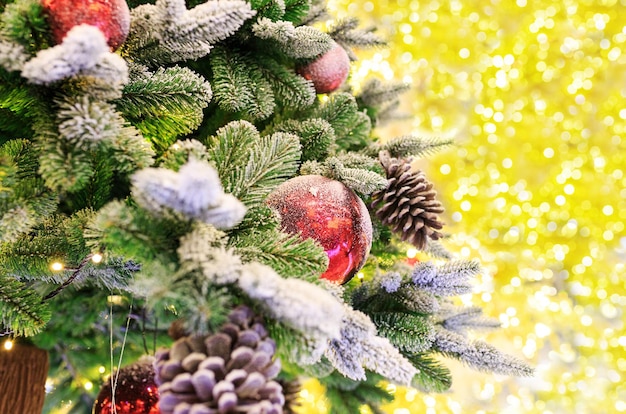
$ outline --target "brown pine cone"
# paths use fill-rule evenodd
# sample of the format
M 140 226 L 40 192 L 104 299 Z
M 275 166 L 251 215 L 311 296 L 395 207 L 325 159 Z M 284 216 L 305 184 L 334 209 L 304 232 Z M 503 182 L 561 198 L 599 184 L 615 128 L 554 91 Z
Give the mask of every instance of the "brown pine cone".
M 289 381 L 280 379 L 276 381 L 281 384 L 285 398 L 284 414 L 295 414 L 297 408 L 301 406 L 300 396 L 299 395 L 302 388 L 301 382 L 296 379 Z
M 443 224 L 437 215 L 444 211 L 440 202 L 435 199 L 436 192 L 421 170 L 411 171 L 411 159 L 400 159 L 392 158 L 387 151 L 381 151 L 379 158 L 386 172 L 388 184 L 386 189 L 375 192 L 372 196 L 372 202 L 370 206 L 382 223 L 390 226 L 395 233 L 399 234 L 403 241 L 408 241 L 421 250 L 426 246 L 428 238 L 436 240 L 443 236 L 438 230 L 442 230 Z
M 159 387 L 159 407 L 162 414 L 282 414 L 285 401 L 281 385 L 272 379 L 280 372 L 280 361 L 274 358 L 276 347 L 264 326 L 254 318 L 252 311 L 244 306 L 239 306 L 229 316 L 229 322 L 224 325 L 218 333 L 208 336 L 189 336 L 178 339 L 169 350 L 157 352 L 155 366 L 155 381 Z

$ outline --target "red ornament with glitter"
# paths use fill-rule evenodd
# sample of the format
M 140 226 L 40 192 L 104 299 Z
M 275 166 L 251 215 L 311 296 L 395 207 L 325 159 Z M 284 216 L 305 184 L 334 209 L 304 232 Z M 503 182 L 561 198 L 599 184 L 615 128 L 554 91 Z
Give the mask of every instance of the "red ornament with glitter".
M 42 0 L 42 4 L 50 26 L 55 43 L 60 44 L 69 30 L 80 24 L 88 24 L 98 27 L 103 33 L 111 49 L 115 50 L 125 41 L 130 29 L 130 13 L 126 0 Z
M 120 369 L 115 383 L 115 396 L 113 399 L 112 385 L 110 380 L 105 383 L 100 391 L 93 407 L 92 414 L 159 414 L 158 402 L 159 398 L 158 389 L 154 379 L 155 373 L 151 360 L 143 360 Z M 115 373 L 112 378 L 115 382 Z
M 320 94 L 332 92 L 336 90 L 344 83 L 348 76 L 350 69 L 350 60 L 346 51 L 339 44 L 334 43 L 333 47 L 328 51 L 315 60 L 303 66 L 297 68 L 297 73 L 306 79 L 312 81 L 316 92 Z
M 279 213 L 283 230 L 292 234 L 299 234 L 304 238 L 312 238 L 321 244 L 327 253 L 329 260 L 328 268 L 320 277 L 341 284 L 348 282 L 363 266 L 371 248 L 372 238 L 372 225 L 369 213 L 364 203 L 353 191 L 340 182 L 325 177 L 314 175 L 306 175 L 293 178 L 282 184 L 267 197 L 267 204 Z

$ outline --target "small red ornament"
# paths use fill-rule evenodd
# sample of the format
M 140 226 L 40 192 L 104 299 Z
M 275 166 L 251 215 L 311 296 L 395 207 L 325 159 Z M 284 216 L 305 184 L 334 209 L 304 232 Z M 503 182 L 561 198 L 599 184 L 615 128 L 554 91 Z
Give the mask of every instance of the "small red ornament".
M 350 68 L 350 60 L 348 55 L 345 50 L 336 41 L 331 49 L 317 59 L 304 66 L 297 68 L 297 73 L 306 79 L 312 81 L 316 92 L 320 94 L 332 92 L 336 90 L 344 83 L 348 76 Z
M 158 389 L 154 379 L 155 373 L 151 361 L 141 361 L 120 369 L 115 388 L 115 399 L 113 397 L 111 380 L 108 380 L 103 386 L 100 391 L 93 407 L 92 414 L 159 414 L 158 402 L 159 398 Z M 111 377 L 115 380 L 115 374 Z
M 59 45 L 69 30 L 80 24 L 88 24 L 98 27 L 103 33 L 111 49 L 115 50 L 125 41 L 130 29 L 130 13 L 126 0 L 42 0 L 42 5 L 47 16 L 54 40 Z
M 283 230 L 292 234 L 300 234 L 304 239 L 311 238 L 319 242 L 325 250 L 329 259 L 328 268 L 320 277 L 341 284 L 348 282 L 364 264 L 370 250 L 372 241 L 372 225 L 369 213 L 364 203 L 353 191 L 340 182 L 316 175 L 306 175 L 292 178 L 281 185 L 267 197 L 267 204 L 279 213 Z

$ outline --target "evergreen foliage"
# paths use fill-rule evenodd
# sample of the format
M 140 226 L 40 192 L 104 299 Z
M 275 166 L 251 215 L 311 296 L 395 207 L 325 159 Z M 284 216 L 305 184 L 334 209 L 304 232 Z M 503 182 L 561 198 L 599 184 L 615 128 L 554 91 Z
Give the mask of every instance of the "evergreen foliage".
M 160 148 L 165 149 L 175 142 L 178 137 L 193 131 L 201 124 L 203 117 L 203 111 L 210 101 L 212 96 L 211 86 L 199 75 L 187 68 L 175 66 L 167 68 L 158 68 L 153 74 L 147 70 L 141 71 L 124 86 L 122 97 L 115 101 L 116 108 L 136 127 L 140 130 L 144 137 L 148 138 Z
M 409 358 L 415 367 L 419 370 L 412 383 L 413 386 L 426 392 L 443 392 L 449 389 L 452 384 L 452 377 L 449 369 L 425 352 L 424 354 L 417 354 Z
M 149 351 L 147 335 L 153 336 L 153 346 L 171 344 L 166 331 L 170 324 L 185 332 L 211 333 L 224 322 L 230 309 L 245 303 L 262 315 L 282 361 L 284 376 L 316 375 L 326 387 L 332 413 L 358 412 L 365 404 L 376 414 L 390 397 L 382 380 L 440 393 L 450 387 L 451 375 L 434 355 L 457 358 L 477 369 L 516 375 L 532 373 L 524 363 L 469 335 L 473 331 L 496 326 L 476 308 L 456 308 L 449 297 L 471 292 L 471 279 L 481 271 L 477 261 L 455 260 L 442 244 L 429 241 L 423 253 L 437 262 L 422 261 L 411 267 L 402 263 L 405 248 L 383 223 L 373 218 L 374 240 L 362 282 L 338 286 L 319 279 L 330 261 L 320 243 L 282 232 L 279 218 L 266 204 L 266 197 L 284 181 L 301 174 L 320 174 L 343 183 L 365 200 L 388 184 L 378 153 L 385 151 L 397 158 L 428 155 L 451 141 L 407 136 L 377 141 L 371 128 L 390 118 L 406 85 L 368 81 L 355 97 L 347 86 L 327 96 L 317 96 L 311 82 L 296 74 L 295 67 L 323 55 L 336 41 L 347 48 L 381 46 L 385 43 L 371 30 L 361 30 L 354 18 L 331 24 L 326 31 L 314 24 L 326 16 L 324 2 L 305 0 L 182 0 L 132 1 L 130 34 L 118 51 L 112 52 L 96 26 L 78 25 L 58 45 L 53 42 L 39 0 L 18 0 L 0 8 L 0 306 L 2 330 L 16 336 L 27 336 L 51 352 L 54 367 L 50 373 L 58 384 L 48 397 L 48 409 L 64 400 L 89 406 L 94 396 L 75 384 L 100 381 L 88 368 L 105 363 L 127 340 L 130 359 Z
M 324 378 L 322 382 L 326 387 L 327 391 L 326 395 L 331 405 L 330 413 L 335 414 L 354 412 L 359 412 L 361 405 L 366 405 L 375 413 L 381 412 L 378 407 L 382 404 L 393 400 L 393 396 L 386 390 L 379 387 L 378 384 L 382 378 L 369 372 L 366 380 L 361 382 L 355 382 L 336 374 L 332 374 Z
M 42 330 L 50 319 L 52 314 L 47 305 L 41 302 L 41 296 L 31 288 L 24 283 L 17 280 L 11 275 L 5 274 L 3 271 L 0 275 L 0 313 L 2 316 L 1 320 L 3 328 L 12 334 L 20 336 L 31 336 L 36 334 Z

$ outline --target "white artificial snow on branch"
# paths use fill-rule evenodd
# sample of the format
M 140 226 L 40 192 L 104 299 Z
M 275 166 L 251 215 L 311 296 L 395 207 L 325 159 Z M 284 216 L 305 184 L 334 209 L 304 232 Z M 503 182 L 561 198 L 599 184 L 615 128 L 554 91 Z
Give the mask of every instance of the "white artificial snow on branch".
M 48 84 L 77 75 L 85 75 L 92 76 L 118 84 L 128 83 L 128 71 L 126 63 L 120 56 L 110 52 L 105 36 L 97 27 L 85 24 L 81 24 L 72 28 L 67 34 L 60 45 L 39 51 L 35 57 L 24 64 L 21 75 L 34 84 Z
M 156 65 L 191 59 L 197 59 L 208 54 L 215 43 L 226 38 L 236 32 L 246 20 L 252 17 L 256 13 L 248 2 L 241 0 L 215 0 L 201 3 L 188 11 L 184 0 L 158 0 L 153 4 L 143 4 L 131 10 L 131 26 L 129 36 L 125 46 L 133 55 L 146 63 Z
M 377 336 L 377 331 L 375 326 L 368 316 L 345 305 L 344 317 L 341 330 L 341 337 L 332 341 L 325 355 L 337 370 L 348 378 L 355 380 L 366 380 L 365 368 L 378 373 L 391 380 L 403 385 L 410 385 L 412 379 L 417 373 L 417 369 L 385 338 Z
M 24 64 L 28 60 L 29 56 L 25 51 L 23 46 L 4 38 L 0 34 L 0 66 L 4 68 L 8 71 L 17 71 L 21 70 Z
M 212 226 L 204 223 L 199 222 L 191 232 L 181 237 L 179 247 L 177 250 L 178 255 L 184 267 L 190 270 L 198 269 L 207 281 L 214 284 L 222 285 L 234 283 L 238 280 L 242 266 L 241 259 L 230 249 L 224 246 L 226 234 Z
M 192 159 L 182 166 L 178 172 L 163 168 L 146 168 L 135 173 L 131 178 L 133 186 L 132 191 L 134 198 L 140 206 L 157 216 L 165 216 L 170 212 L 188 219 L 198 220 L 212 225 L 219 229 L 225 229 L 232 228 L 242 220 L 246 212 L 245 206 L 231 194 L 224 193 L 219 177 L 214 168 L 210 166 L 208 162 Z
M 340 332 L 344 315 L 344 305 L 325 289 L 302 280 L 293 278 L 285 279 L 280 276 L 271 268 L 262 264 L 253 262 L 244 265 L 237 285 L 252 299 L 263 304 L 268 314 L 273 318 L 300 332 L 319 347 L 315 352 L 319 360 L 327 347 L 330 340 L 334 340 L 340 337 Z M 310 364 L 318 362 L 311 359 Z

